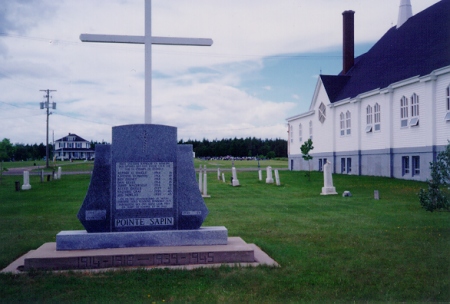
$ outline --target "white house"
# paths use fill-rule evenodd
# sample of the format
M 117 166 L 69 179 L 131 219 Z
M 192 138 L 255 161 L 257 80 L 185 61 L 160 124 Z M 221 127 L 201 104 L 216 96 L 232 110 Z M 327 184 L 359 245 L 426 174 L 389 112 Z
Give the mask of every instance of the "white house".
M 91 145 L 90 142 L 86 140 L 75 134 L 68 133 L 69 135 L 55 141 L 54 153 L 54 157 L 61 160 L 82 159 L 90 159 L 94 158 L 95 151 L 90 148 Z
M 311 152 L 313 170 L 321 170 L 327 160 L 333 163 L 333 173 L 381 176 L 419 180 L 430 178 L 429 162 L 435 160 L 438 152 L 444 150 L 450 139 L 450 0 L 443 0 L 413 16 L 409 0 L 401 0 L 398 25 L 392 27 L 368 52 L 354 59 L 354 11 L 343 12 L 344 25 L 343 70 L 339 75 L 320 75 L 316 85 L 315 92 L 308 112 L 288 118 L 288 146 L 289 166 L 291 170 L 308 170 L 310 165 L 302 158 L 300 147 L 308 138 L 312 139 L 314 148 Z

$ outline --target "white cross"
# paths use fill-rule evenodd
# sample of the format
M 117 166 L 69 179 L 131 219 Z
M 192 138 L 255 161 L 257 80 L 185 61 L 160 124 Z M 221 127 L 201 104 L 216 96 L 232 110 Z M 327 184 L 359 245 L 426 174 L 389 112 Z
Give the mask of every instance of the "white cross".
M 80 40 L 84 42 L 116 43 L 139 44 L 145 44 L 145 123 L 151 124 L 152 83 L 151 79 L 152 57 L 152 51 L 151 44 L 168 45 L 206 46 L 211 46 L 213 43 L 212 39 L 206 38 L 187 38 L 165 37 L 152 37 L 151 32 L 151 0 L 145 0 L 145 36 L 139 36 L 114 35 L 92 34 L 80 34 Z

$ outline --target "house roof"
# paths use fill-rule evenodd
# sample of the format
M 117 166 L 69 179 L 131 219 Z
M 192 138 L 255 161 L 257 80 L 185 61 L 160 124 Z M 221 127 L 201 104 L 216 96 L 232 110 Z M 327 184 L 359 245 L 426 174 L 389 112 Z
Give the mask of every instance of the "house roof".
M 75 139 L 70 142 L 88 142 L 88 141 L 75 134 L 71 133 L 68 134 L 68 135 L 62 138 L 55 141 L 56 142 L 67 142 L 69 141 L 69 137 L 71 137 L 75 136 Z
M 443 0 L 410 18 L 399 28 L 393 27 L 366 53 L 356 58 L 354 66 L 344 75 L 342 73 L 336 76 L 321 75 L 321 79 L 331 103 L 344 99 L 353 98 L 362 93 L 377 89 L 385 88 L 392 84 L 412 77 L 428 75 L 433 71 L 443 67 L 450 66 L 450 0 Z

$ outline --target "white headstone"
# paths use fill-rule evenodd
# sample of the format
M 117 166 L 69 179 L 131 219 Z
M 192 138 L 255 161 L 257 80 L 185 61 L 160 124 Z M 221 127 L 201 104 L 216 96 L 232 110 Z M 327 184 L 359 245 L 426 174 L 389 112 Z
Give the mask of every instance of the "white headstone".
M 23 174 L 23 184 L 21 189 L 24 190 L 30 190 L 31 188 L 31 186 L 29 180 L 29 171 L 24 171 Z
M 207 193 L 207 177 L 206 164 L 204 168 L 203 179 L 203 192 L 202 197 L 206 198 L 210 197 Z
M 324 186 L 322 189 L 321 195 L 333 195 L 338 194 L 336 191 L 335 187 L 333 185 L 332 174 L 332 170 L 331 163 L 329 162 L 327 162 L 324 166 L 323 170 L 324 174 Z
M 58 179 L 61 179 L 62 172 L 62 168 L 60 167 L 58 167 L 58 174 L 57 172 Z
M 217 178 L 220 182 L 221 177 L 220 170 L 220 168 L 217 168 Z
M 259 181 L 262 181 L 262 172 L 260 168 L 258 171 L 259 179 Z
M 226 174 L 222 173 L 222 180 L 224 184 L 226 182 L 225 175 Z
M 374 190 L 374 198 L 375 200 L 379 200 L 380 199 L 379 195 L 379 191 L 378 190 Z
M 278 170 L 275 170 L 276 185 L 279 186 L 280 186 L 280 181 L 279 174 Z
M 143 36 L 106 35 L 102 34 L 80 34 L 80 40 L 84 42 L 115 43 L 138 44 L 145 44 L 145 124 L 151 124 L 152 83 L 151 79 L 152 61 L 152 44 L 167 45 L 203 46 L 211 46 L 213 43 L 212 39 L 206 38 L 187 38 L 165 37 L 156 37 L 151 35 L 152 31 L 151 4 L 151 0 L 145 0 L 145 35 Z
M 267 176 L 266 179 L 266 183 L 268 183 L 269 184 L 274 182 L 272 174 L 272 168 L 273 167 L 269 166 L 266 168 L 266 172 Z
M 232 182 L 232 186 L 240 186 L 239 181 L 237 178 L 237 174 L 236 169 L 235 167 L 232 167 L 232 175 L 233 179 Z
M 199 189 L 202 194 L 203 183 L 202 178 L 202 165 L 200 165 L 199 174 Z

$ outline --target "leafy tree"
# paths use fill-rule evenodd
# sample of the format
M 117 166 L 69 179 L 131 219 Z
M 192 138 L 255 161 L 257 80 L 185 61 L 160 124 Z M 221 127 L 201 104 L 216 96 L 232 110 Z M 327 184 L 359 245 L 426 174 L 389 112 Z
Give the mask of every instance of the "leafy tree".
M 6 161 L 10 160 L 13 156 L 13 146 L 10 141 L 9 139 L 5 138 L 0 142 L 0 161 Z
M 445 150 L 439 153 L 435 162 L 430 163 L 431 175 L 431 180 L 427 181 L 428 185 L 428 190 L 420 189 L 419 194 L 418 193 L 421 206 L 426 210 L 433 212 L 435 209 L 440 211 L 445 210 L 450 211 L 450 141 Z
M 268 159 L 272 159 L 276 157 L 276 155 L 274 151 L 270 151 L 267 153 L 267 157 Z
M 302 158 L 307 161 L 308 161 L 309 165 L 309 170 L 307 173 L 308 180 L 310 181 L 311 173 L 311 165 L 310 160 L 314 158 L 309 154 L 311 150 L 313 150 L 314 149 L 312 140 L 309 138 L 306 142 L 305 141 L 301 147 L 300 147 L 302 154 Z

